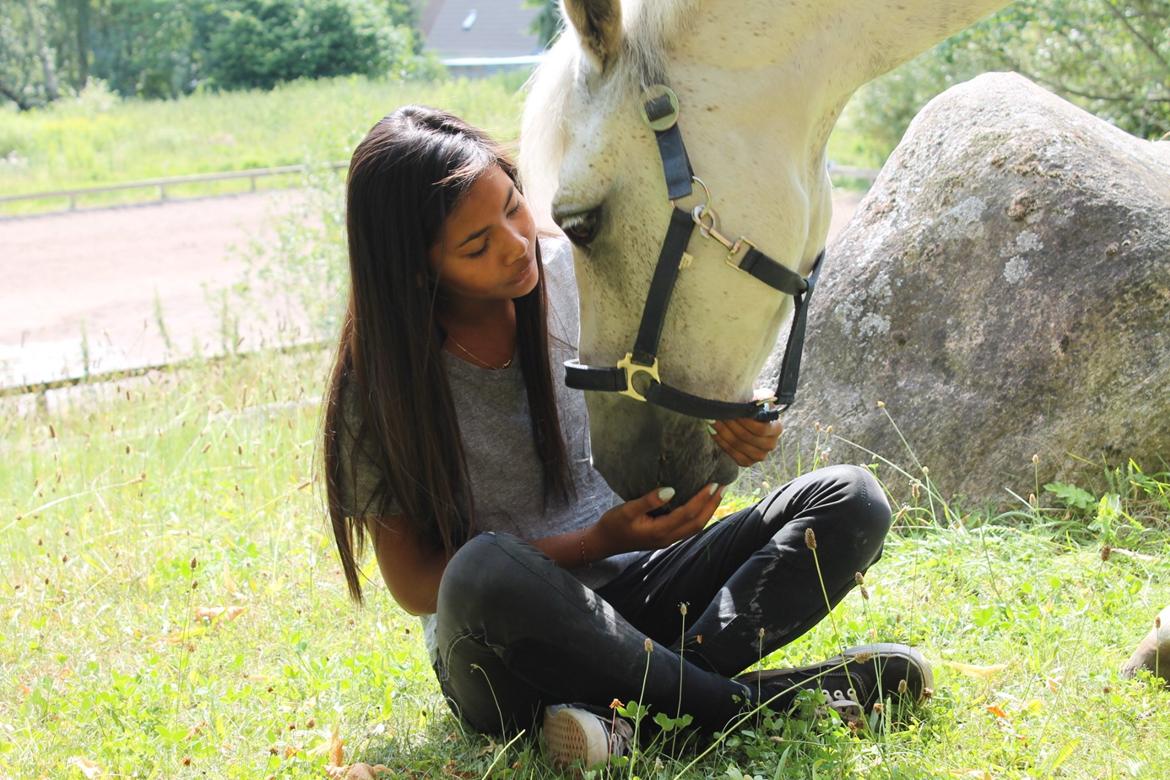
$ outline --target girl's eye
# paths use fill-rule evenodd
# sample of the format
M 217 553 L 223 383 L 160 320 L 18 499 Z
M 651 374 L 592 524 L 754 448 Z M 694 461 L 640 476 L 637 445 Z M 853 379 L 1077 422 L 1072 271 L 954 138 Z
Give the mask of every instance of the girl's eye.
M 517 202 L 515 206 L 507 212 L 507 216 L 511 217 L 518 213 L 521 207 L 521 201 L 517 200 Z
M 484 254 L 488 247 L 488 242 L 485 241 L 482 247 L 476 251 L 472 252 L 467 255 L 469 257 L 478 257 Z

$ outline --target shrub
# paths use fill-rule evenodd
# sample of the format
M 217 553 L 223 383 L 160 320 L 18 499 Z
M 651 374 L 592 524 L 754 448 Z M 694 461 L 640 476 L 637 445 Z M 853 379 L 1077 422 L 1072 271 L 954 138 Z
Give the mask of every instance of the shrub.
M 243 0 L 221 12 L 218 28 L 210 35 L 207 59 L 207 74 L 214 85 L 228 89 L 255 87 L 267 89 L 278 83 L 298 79 L 354 74 L 375 75 L 386 73 L 397 60 L 412 55 L 413 42 L 409 31 L 394 27 L 383 9 L 369 0 Z

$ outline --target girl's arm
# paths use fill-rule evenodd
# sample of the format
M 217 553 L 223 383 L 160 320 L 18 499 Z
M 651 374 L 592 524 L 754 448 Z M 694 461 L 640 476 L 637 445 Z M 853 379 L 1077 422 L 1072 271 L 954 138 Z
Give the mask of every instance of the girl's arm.
M 368 521 L 376 558 L 383 578 L 393 598 L 404 610 L 413 615 L 431 614 L 436 611 L 439 584 L 448 559 L 442 550 L 435 550 L 420 540 L 403 515 L 393 515 Z
M 444 553 L 421 543 L 403 515 L 394 515 L 367 522 L 372 536 L 375 554 L 383 579 L 396 603 L 409 614 L 420 615 L 436 612 L 439 586 L 448 561 Z M 531 543 L 562 567 L 573 567 L 597 560 L 609 554 L 602 552 L 600 540 L 595 538 L 594 527 L 536 540 Z M 582 558 L 583 548 L 588 558 Z
M 668 514 L 650 516 L 650 512 L 660 507 L 673 497 L 674 490 L 655 491 L 610 509 L 594 525 L 584 529 L 530 541 L 534 545 L 561 567 L 572 568 L 627 551 L 660 549 L 700 531 L 711 518 L 722 497 L 722 487 L 713 484 Z M 449 559 L 441 550 L 435 550 L 420 541 L 402 514 L 372 520 L 368 523 L 379 568 L 394 600 L 407 612 L 415 616 L 436 612 L 439 585 Z
M 383 578 L 392 596 L 399 606 L 412 615 L 430 614 L 436 611 L 439 586 L 448 561 L 444 553 L 420 542 L 412 528 L 403 515 L 393 515 L 368 522 L 377 561 Z M 595 527 L 535 540 L 531 543 L 558 564 L 567 568 L 589 563 L 612 554 L 603 550 L 603 540 L 597 535 Z M 582 559 L 582 549 L 586 551 L 587 558 Z

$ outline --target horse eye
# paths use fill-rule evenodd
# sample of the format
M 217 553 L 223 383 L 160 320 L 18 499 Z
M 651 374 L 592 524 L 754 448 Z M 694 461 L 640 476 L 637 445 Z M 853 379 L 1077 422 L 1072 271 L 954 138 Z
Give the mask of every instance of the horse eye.
M 554 220 L 572 243 L 581 248 L 587 248 L 596 237 L 599 231 L 601 222 L 601 208 L 597 207 L 587 211 L 567 214 L 554 214 Z

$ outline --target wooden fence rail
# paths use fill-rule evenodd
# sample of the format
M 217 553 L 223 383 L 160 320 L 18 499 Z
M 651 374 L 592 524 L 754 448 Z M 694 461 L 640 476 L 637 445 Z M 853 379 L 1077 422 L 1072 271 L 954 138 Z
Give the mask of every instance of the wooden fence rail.
M 68 208 L 51 211 L 39 211 L 34 213 L 43 214 L 78 210 L 78 199 L 93 195 L 139 189 L 157 189 L 157 197 L 146 202 L 164 202 L 168 200 L 167 190 L 177 186 L 213 182 L 248 179 L 250 192 L 256 192 L 256 180 L 267 177 L 304 173 L 308 166 L 299 164 L 273 167 L 148 179 L 116 184 L 12 195 L 0 196 L 0 205 L 25 201 L 68 199 Z M 327 166 L 334 170 L 346 168 L 349 163 L 332 163 Z M 19 214 L 8 214 L 7 216 L 22 216 Z

